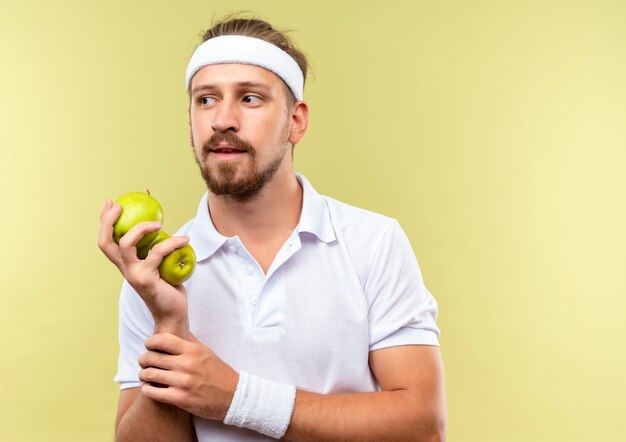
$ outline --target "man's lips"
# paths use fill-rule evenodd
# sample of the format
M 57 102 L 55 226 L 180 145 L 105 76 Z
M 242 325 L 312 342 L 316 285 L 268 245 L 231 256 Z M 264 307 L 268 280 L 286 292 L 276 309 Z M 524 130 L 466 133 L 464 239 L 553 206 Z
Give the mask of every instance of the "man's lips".
M 239 154 L 247 152 L 247 150 L 230 145 L 218 145 L 218 146 L 211 148 L 209 152 L 222 155 L 228 155 Z

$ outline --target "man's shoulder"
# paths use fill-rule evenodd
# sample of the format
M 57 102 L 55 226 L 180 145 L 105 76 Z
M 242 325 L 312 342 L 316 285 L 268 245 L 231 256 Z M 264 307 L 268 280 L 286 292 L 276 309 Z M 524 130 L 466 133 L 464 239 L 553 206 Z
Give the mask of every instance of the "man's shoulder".
M 323 195 L 327 205 L 334 229 L 357 229 L 360 231 L 372 231 L 379 232 L 387 229 L 391 226 L 398 223 L 395 219 L 383 214 L 349 204 L 327 196 Z
M 398 245 L 398 238 L 403 237 L 403 232 L 397 220 L 389 216 L 370 210 L 359 207 L 328 197 L 324 196 L 328 209 L 332 225 L 338 242 L 347 253 L 363 287 L 370 278 L 371 273 L 376 270 L 376 257 L 386 250 L 395 249 Z

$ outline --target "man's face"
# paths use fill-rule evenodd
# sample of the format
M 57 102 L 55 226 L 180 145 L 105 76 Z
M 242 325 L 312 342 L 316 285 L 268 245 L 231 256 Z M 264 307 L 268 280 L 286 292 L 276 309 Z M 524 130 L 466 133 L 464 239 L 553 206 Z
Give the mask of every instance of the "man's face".
M 287 106 L 286 89 L 281 79 L 269 71 L 253 65 L 235 64 L 219 64 L 202 67 L 194 76 L 191 83 L 190 114 L 191 140 L 201 172 L 209 190 L 217 195 L 226 195 L 238 201 L 246 201 L 255 196 L 277 173 L 291 171 L 291 145 L 289 141 L 291 109 Z

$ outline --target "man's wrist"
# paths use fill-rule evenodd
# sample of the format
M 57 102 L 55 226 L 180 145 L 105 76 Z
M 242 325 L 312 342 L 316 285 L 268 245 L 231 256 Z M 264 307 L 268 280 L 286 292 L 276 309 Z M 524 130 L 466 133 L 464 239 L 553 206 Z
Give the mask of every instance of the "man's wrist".
M 278 439 L 282 438 L 290 423 L 295 403 L 296 389 L 293 385 L 284 384 L 261 378 L 242 371 L 239 375 L 239 379 L 233 399 L 224 420 L 225 424 L 251 429 L 268 436 Z
M 154 330 L 155 334 L 166 333 L 172 334 L 184 339 L 189 339 L 189 323 L 188 318 L 166 318 L 168 319 L 155 320 L 155 325 Z

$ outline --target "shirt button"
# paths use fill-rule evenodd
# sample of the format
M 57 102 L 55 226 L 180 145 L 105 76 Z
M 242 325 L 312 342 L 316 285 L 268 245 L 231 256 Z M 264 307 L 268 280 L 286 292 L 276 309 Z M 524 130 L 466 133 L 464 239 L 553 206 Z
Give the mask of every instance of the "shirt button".
M 252 266 L 248 266 L 245 271 L 248 276 L 250 276 L 254 274 L 254 268 Z
M 251 299 L 251 303 L 254 305 L 258 304 L 257 303 L 257 297 L 252 297 Z

